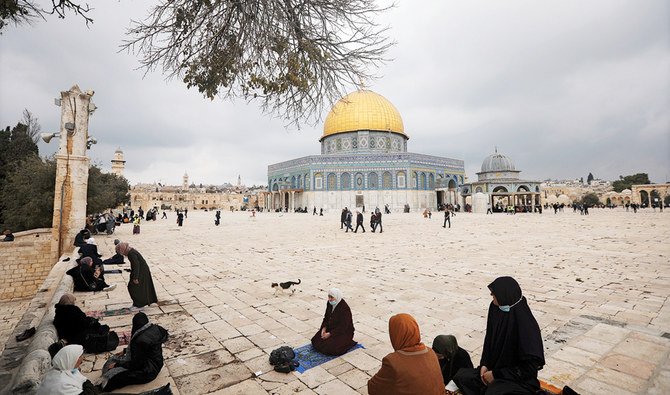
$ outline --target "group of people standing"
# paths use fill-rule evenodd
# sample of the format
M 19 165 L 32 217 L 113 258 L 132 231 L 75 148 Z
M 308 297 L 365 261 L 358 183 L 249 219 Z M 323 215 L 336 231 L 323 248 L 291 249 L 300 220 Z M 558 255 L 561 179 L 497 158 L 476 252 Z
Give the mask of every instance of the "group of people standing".
M 364 217 L 363 213 L 356 209 L 356 226 L 355 230 L 352 226 L 353 213 L 346 207 L 342 210 L 341 217 L 341 229 L 346 228 L 345 234 L 350 230 L 357 234 L 358 229 L 361 228 L 363 233 L 365 233 L 364 222 Z M 378 207 L 372 213 L 370 219 L 370 227 L 373 233 L 379 228 L 379 233 L 383 232 L 382 218 L 382 214 Z
M 543 345 L 540 328 L 532 313 L 517 281 L 511 277 L 499 277 L 487 286 L 493 298 L 488 310 L 486 332 L 479 366 L 474 366 L 468 352 L 459 346 L 456 337 L 449 335 L 436 336 L 430 348 L 422 343 L 418 322 L 409 314 L 396 314 L 389 319 L 389 337 L 394 351 L 383 358 L 381 369 L 366 383 L 369 395 L 394 395 L 407 394 L 440 395 L 449 394 L 459 390 L 464 395 L 499 395 L 506 394 L 535 395 L 540 389 L 537 372 L 545 365 Z M 357 344 L 353 339 L 355 330 L 350 306 L 344 301 L 342 291 L 333 287 L 329 292 L 324 317 L 319 329 L 310 341 L 314 349 L 326 355 L 343 355 Z

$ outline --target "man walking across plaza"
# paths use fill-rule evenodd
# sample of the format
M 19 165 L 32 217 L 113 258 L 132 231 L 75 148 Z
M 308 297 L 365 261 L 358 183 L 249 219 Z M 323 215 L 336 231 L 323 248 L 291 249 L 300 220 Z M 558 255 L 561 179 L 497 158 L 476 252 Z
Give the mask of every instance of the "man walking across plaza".
M 352 223 L 352 213 L 351 211 L 347 209 L 346 213 L 345 222 L 346 229 L 345 233 L 346 233 L 350 230 L 354 231 L 353 230 L 351 223 Z
M 359 211 L 357 209 L 357 226 L 355 230 L 354 229 L 354 233 L 357 233 L 358 228 L 360 227 L 363 229 L 363 233 L 365 233 L 364 223 L 363 225 L 364 219 L 363 214 Z
M 348 210 L 346 206 L 342 211 L 341 216 L 341 229 L 345 228 L 344 227 L 345 221 L 346 223 L 347 212 Z
M 446 228 L 447 223 L 449 223 L 449 228 L 451 227 L 450 216 L 451 216 L 451 212 L 449 208 L 450 207 L 446 207 L 444 213 L 444 221 L 443 228 Z

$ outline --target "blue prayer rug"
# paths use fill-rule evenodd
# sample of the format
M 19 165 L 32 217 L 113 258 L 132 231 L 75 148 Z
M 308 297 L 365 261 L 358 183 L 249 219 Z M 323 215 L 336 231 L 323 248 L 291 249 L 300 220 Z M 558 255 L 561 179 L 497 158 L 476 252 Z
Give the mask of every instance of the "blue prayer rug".
M 339 357 L 337 356 L 331 356 L 320 353 L 313 348 L 311 343 L 308 344 L 295 349 L 294 350 L 296 355 L 294 360 L 301 364 L 296 369 L 297 372 L 304 373 L 305 371 Z M 361 344 L 359 343 L 347 351 L 347 353 L 360 348 L 366 348 Z

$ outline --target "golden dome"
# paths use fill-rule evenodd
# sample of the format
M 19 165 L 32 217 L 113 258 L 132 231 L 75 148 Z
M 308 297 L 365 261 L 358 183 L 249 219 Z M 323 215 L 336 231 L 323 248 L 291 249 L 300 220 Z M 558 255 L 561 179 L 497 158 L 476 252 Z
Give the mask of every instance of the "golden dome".
M 383 131 L 388 131 L 398 133 L 405 136 L 403 122 L 399 112 L 387 99 L 380 95 L 369 90 L 358 90 L 347 95 L 338 101 L 333 107 L 325 119 L 324 128 L 324 133 L 320 140 L 328 136 L 340 133 L 362 130 Z

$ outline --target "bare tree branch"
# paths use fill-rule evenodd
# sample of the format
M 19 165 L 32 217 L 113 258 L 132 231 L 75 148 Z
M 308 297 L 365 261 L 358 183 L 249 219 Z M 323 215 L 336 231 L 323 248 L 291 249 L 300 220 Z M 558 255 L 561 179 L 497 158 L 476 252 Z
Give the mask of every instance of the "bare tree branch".
M 88 14 L 92 9 L 88 4 L 82 5 L 76 2 L 69 0 L 51 0 L 51 10 L 46 10 L 37 5 L 34 0 L 0 0 L 0 33 L 9 24 L 19 25 L 24 24 L 30 24 L 37 19 L 41 19 L 46 20 L 45 15 L 52 15 L 56 14 L 59 18 L 64 19 L 67 13 L 71 12 L 83 18 L 87 26 L 94 21 Z
M 374 78 L 373 70 L 385 61 L 384 54 L 393 44 L 386 36 L 387 28 L 379 26 L 373 19 L 389 8 L 377 6 L 373 0 L 164 0 L 153 8 L 145 21 L 134 21 L 121 48 L 139 55 L 141 68 L 147 72 L 158 70 L 170 78 L 181 78 L 188 88 L 195 87 L 206 97 L 212 99 L 219 96 L 225 99 L 241 98 L 248 101 L 259 101 L 263 111 L 280 117 L 296 126 L 307 120 L 318 120 L 324 107 L 342 97 L 346 88 Z
M 34 143 L 37 144 L 39 140 L 39 136 L 41 131 L 41 127 L 38 117 L 34 116 L 28 109 L 24 109 L 23 113 L 23 117 L 21 122 L 27 126 L 27 133 Z

